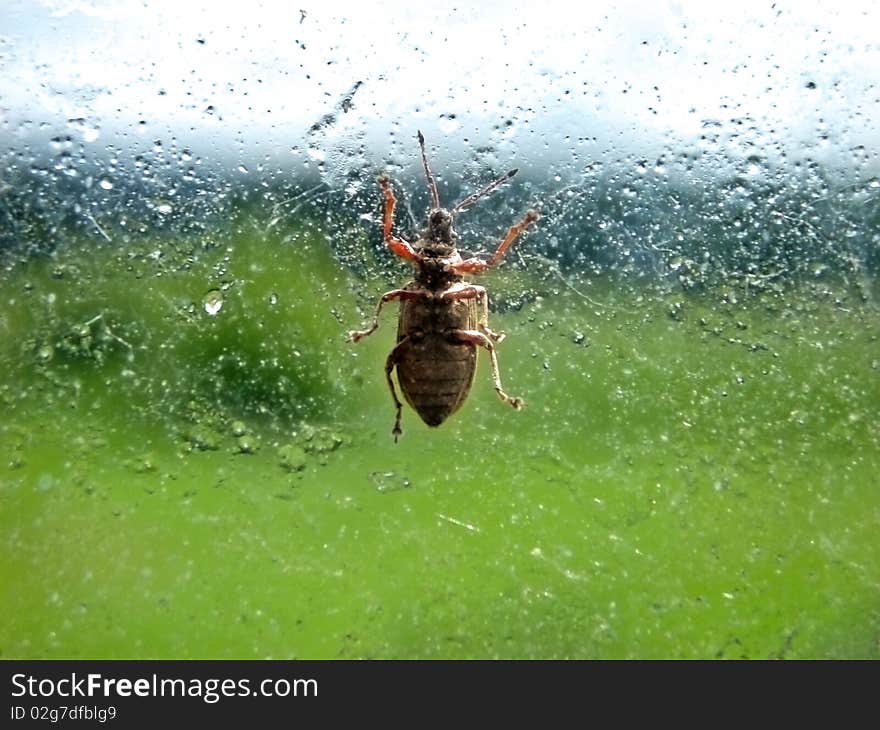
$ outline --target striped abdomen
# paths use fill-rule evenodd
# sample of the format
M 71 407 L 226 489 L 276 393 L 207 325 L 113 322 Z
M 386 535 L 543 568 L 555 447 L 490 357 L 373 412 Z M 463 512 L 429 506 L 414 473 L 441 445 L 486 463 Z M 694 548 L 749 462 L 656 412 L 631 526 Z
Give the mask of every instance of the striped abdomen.
M 397 364 L 398 381 L 406 400 L 428 426 L 438 426 L 459 408 L 465 400 L 473 383 L 476 366 L 476 349 L 473 345 L 451 342 L 445 334 L 428 332 L 419 337 L 414 337 L 405 345 Z
M 457 342 L 452 332 L 473 329 L 476 322 L 476 309 L 473 301 L 440 301 L 426 292 L 426 297 L 402 302 L 398 326 L 398 343 L 403 343 L 396 364 L 398 382 L 406 400 L 428 426 L 438 426 L 461 407 L 471 388 L 476 368 L 476 349 L 473 344 Z M 410 285 L 411 290 L 420 291 L 419 285 Z

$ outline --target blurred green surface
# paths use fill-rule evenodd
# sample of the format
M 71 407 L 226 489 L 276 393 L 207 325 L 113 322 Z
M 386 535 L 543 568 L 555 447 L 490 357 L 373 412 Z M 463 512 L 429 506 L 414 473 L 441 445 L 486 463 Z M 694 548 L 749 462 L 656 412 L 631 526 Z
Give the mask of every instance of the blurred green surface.
M 0 653 L 3 657 L 544 658 L 880 657 L 880 352 L 877 308 L 820 282 L 739 300 L 729 292 L 627 295 L 608 280 L 558 287 L 492 318 L 509 335 L 498 350 L 505 387 L 528 402 L 520 414 L 497 402 L 482 355 L 474 391 L 464 409 L 439 429 L 428 429 L 406 408 L 402 442 L 391 440 L 393 413 L 382 370 L 395 333 L 393 306 L 375 335 L 354 347 L 343 334 L 364 324 L 386 282 L 363 281 L 340 268 L 320 236 L 305 229 L 284 237 L 241 233 L 206 251 L 165 243 L 127 247 L 70 245 L 49 256 L 7 260 L 0 276 L 0 403 Z M 513 299 L 522 277 L 503 269 L 482 279 L 501 298 Z

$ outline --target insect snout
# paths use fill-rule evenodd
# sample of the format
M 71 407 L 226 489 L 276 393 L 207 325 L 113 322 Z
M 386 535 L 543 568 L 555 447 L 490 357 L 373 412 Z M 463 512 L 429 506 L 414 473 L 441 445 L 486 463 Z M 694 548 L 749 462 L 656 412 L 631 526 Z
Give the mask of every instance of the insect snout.
M 438 209 L 431 212 L 430 217 L 431 225 L 435 227 L 445 225 L 450 225 L 452 221 L 452 217 L 448 210 L 442 209 Z
M 447 209 L 436 209 L 430 212 L 428 219 L 429 235 L 430 240 L 438 241 L 449 242 L 455 234 L 452 228 L 453 216 Z

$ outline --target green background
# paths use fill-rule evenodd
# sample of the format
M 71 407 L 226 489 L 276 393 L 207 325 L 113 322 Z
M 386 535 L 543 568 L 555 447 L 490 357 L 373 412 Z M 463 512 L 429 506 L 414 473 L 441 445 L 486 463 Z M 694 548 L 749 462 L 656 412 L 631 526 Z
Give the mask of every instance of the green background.
M 507 265 L 481 279 L 500 300 L 527 299 L 492 316 L 492 326 L 509 334 L 498 353 L 506 389 L 528 403 L 519 413 L 496 400 L 482 354 L 473 392 L 462 410 L 439 429 L 429 429 L 405 408 L 401 443 L 392 441 L 393 409 L 382 371 L 396 332 L 392 306 L 377 333 L 355 347 L 344 332 L 364 326 L 381 291 L 403 282 L 358 276 L 341 267 L 318 232 L 305 228 L 276 234 L 237 229 L 210 247 L 159 239 L 125 247 L 71 240 L 50 256 L 4 255 L 0 313 L 3 420 L 0 424 L 0 653 L 3 657 L 516 658 L 880 657 L 880 492 L 880 360 L 878 312 L 840 282 L 818 279 L 759 294 L 716 289 L 686 294 L 617 279 L 577 280 Z M 222 307 L 211 317 L 203 304 L 222 291 Z

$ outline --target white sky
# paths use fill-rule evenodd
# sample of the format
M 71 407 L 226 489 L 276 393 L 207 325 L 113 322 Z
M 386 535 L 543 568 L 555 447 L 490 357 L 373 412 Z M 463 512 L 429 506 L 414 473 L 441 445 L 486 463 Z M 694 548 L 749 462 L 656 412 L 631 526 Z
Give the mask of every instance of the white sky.
M 700 141 L 709 120 L 719 120 L 728 132 L 730 118 L 746 118 L 742 134 L 724 143 L 745 156 L 757 146 L 768 156 L 808 154 L 840 161 L 858 144 L 880 147 L 880 13 L 871 2 L 517 2 L 312 2 L 240 2 L 7 0 L 0 5 L 0 142 L 21 137 L 23 119 L 50 136 L 70 128 L 67 119 L 84 118 L 74 131 L 90 144 L 132 149 L 176 136 L 178 145 L 207 156 L 283 166 L 306 141 L 329 149 L 360 140 L 375 157 L 412 158 L 412 137 L 418 127 L 437 145 L 436 156 L 464 156 L 463 138 L 474 148 L 490 144 L 525 164 L 563 168 L 572 155 L 616 157 L 632 153 L 655 159 Z M 362 81 L 351 110 L 323 133 L 307 138 L 307 131 L 357 81 Z M 493 132 L 493 126 L 508 119 L 513 123 Z M 406 144 L 389 144 L 390 133 Z

